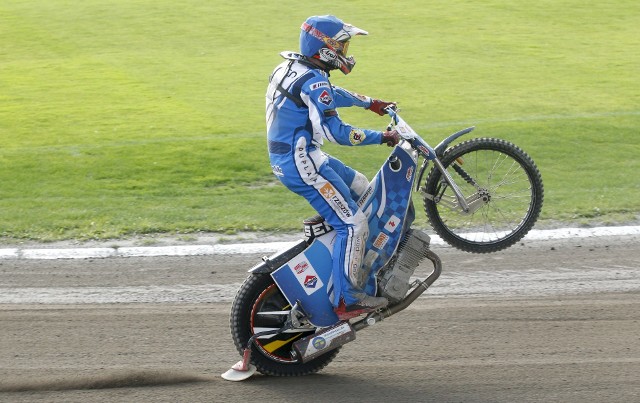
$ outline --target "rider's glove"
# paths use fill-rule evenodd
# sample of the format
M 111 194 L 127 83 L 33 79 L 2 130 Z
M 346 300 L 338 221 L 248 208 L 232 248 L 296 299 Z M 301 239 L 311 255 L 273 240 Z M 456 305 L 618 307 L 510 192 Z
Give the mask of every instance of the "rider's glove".
M 388 102 L 376 99 L 372 99 L 371 104 L 365 109 L 368 109 L 376 113 L 381 116 L 387 114 L 386 108 L 391 105 L 391 106 L 395 107 L 396 103 L 394 102 Z
M 393 147 L 394 146 L 398 143 L 400 139 L 399 134 L 396 130 L 388 130 L 382 133 L 381 144 L 385 144 L 386 143 L 389 147 Z

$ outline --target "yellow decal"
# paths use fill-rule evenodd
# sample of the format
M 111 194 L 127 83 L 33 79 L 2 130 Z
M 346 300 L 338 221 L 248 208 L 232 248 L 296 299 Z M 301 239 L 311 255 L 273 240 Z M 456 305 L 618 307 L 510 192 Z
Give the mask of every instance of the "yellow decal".
M 351 130 L 350 135 L 350 141 L 352 145 L 357 145 L 361 143 L 365 140 L 366 136 L 364 132 L 360 129 L 355 129 L 355 128 Z

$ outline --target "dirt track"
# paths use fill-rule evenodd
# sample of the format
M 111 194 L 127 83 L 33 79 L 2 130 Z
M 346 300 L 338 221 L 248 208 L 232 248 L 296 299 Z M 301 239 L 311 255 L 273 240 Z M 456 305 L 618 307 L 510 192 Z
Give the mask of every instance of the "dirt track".
M 488 282 L 499 288 L 515 269 L 522 271 L 525 287 L 505 296 L 481 291 L 450 295 L 435 292 L 440 282 L 435 283 L 432 295 L 422 298 L 402 313 L 358 334 L 358 340 L 345 346 L 336 359 L 318 375 L 295 379 L 274 378 L 257 375 L 241 384 L 224 381 L 218 376 L 239 359 L 228 334 L 228 302 L 203 303 L 49 304 L 6 303 L 0 306 L 0 401 L 83 401 L 100 402 L 127 401 L 274 401 L 285 402 L 312 401 L 383 402 L 436 401 L 483 402 L 546 401 L 579 402 L 640 402 L 640 241 L 629 237 L 530 243 L 491 256 L 468 255 L 445 247 L 437 250 L 444 263 L 441 288 L 447 290 L 455 281 L 482 269 Z M 0 260 L 0 287 L 44 290 L 52 288 L 133 287 L 239 283 L 257 256 L 203 257 L 34 261 Z M 581 281 L 580 273 L 596 268 L 611 275 L 611 279 L 588 277 Z M 526 282 L 526 272 L 548 279 L 548 286 Z M 564 282 L 578 285 L 563 288 Z M 547 276 L 558 271 L 562 276 Z

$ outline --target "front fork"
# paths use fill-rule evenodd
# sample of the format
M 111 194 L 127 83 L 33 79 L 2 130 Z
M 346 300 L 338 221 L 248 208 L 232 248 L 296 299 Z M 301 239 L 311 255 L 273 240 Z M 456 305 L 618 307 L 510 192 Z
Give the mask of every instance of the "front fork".
M 423 163 L 416 188 L 428 199 L 436 203 L 441 203 L 454 210 L 459 210 L 461 214 L 466 215 L 472 214 L 490 201 L 490 195 L 488 190 L 480 187 L 477 183 L 461 166 L 454 163 L 451 167 L 467 182 L 476 188 L 476 192 L 466 198 L 460 189 L 439 159 L 433 159 L 435 167 L 442 173 L 442 184 L 437 193 L 432 195 L 426 193 L 419 187 L 424 173 L 428 165 L 428 159 Z M 448 200 L 443 198 L 444 193 L 449 186 L 455 196 L 456 200 Z
M 435 153 L 432 157 L 436 168 L 439 169 L 442 174 L 447 185 L 451 187 L 457 199 L 459 208 L 461 209 L 463 214 L 472 214 L 478 207 L 472 211 L 468 199 L 466 199 L 459 188 L 455 183 L 452 177 L 446 170 L 438 157 L 444 155 L 445 151 L 451 142 L 457 139 L 463 135 L 473 131 L 475 127 L 468 127 L 449 136 L 439 143 L 434 149 Z M 425 160 L 421 168 L 416 185 L 416 191 L 420 191 L 420 184 L 429 162 L 429 156 L 425 155 Z M 429 194 L 424 196 L 429 197 Z
M 462 211 L 463 214 L 470 214 L 470 208 L 469 203 L 462 193 L 462 192 L 444 166 L 436 156 L 433 160 L 435 166 L 441 173 L 446 185 L 450 186 L 456 197 L 457 201 L 457 206 L 454 202 L 450 207 L 455 208 L 459 207 Z M 426 158 L 421 167 L 420 172 L 417 178 L 416 191 L 420 191 L 426 197 L 437 203 L 440 202 L 441 196 L 444 192 L 445 187 L 439 195 L 433 195 L 425 194 L 420 188 L 423 176 L 428 166 L 429 160 Z
M 449 173 L 437 157 L 433 161 L 437 169 L 439 169 L 446 183 L 450 186 L 456 197 L 459 206 L 464 214 L 468 214 L 470 212 L 470 208 L 468 203 L 461 191 Z

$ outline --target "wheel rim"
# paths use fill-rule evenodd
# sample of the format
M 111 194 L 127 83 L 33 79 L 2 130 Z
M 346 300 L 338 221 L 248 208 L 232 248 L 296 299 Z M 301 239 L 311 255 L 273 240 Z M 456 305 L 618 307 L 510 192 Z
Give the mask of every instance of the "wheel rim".
M 518 160 L 509 154 L 497 150 L 479 149 L 467 153 L 453 161 L 446 167 L 465 195 L 478 195 L 480 206 L 472 214 L 465 215 L 444 206 L 456 204 L 454 192 L 447 187 L 439 204 L 438 212 L 444 226 L 457 237 L 470 243 L 481 244 L 492 244 L 508 238 L 520 230 L 533 210 L 535 197 L 533 183 L 526 170 Z M 468 183 L 457 170 L 453 169 L 455 165 L 463 168 L 466 173 L 475 180 L 475 184 Z
M 272 284 L 260 294 L 253 305 L 251 313 L 251 335 L 270 330 L 276 330 L 284 326 L 291 308 L 289 304 L 275 284 Z M 289 332 L 273 335 L 263 336 L 256 339 L 255 346 L 261 353 L 276 361 L 286 363 L 293 363 L 298 361 L 294 356 L 293 343 L 308 334 L 312 334 L 315 330 L 311 330 L 307 332 Z

